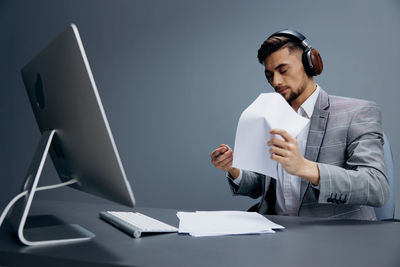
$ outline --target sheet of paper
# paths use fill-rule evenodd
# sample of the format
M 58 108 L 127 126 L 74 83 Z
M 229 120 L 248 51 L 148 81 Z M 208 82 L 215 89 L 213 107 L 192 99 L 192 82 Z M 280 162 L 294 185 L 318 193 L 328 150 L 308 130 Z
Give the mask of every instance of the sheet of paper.
M 196 212 L 178 212 L 177 215 L 179 219 L 179 233 L 187 233 L 193 236 L 206 236 L 229 235 L 253 234 L 270 233 L 274 233 L 273 229 L 283 229 L 283 226 L 276 224 L 259 214 L 254 212 L 232 211 L 198 211 Z
M 277 179 L 277 163 L 270 158 L 269 148 L 266 141 L 272 137 L 269 133 L 270 129 L 277 128 L 284 129 L 295 138 L 310 121 L 296 113 L 293 109 L 281 95 L 277 93 L 265 93 L 259 95 L 257 99 L 247 108 L 242 113 L 238 123 L 235 140 L 234 151 L 233 166 L 239 168 L 257 172 Z

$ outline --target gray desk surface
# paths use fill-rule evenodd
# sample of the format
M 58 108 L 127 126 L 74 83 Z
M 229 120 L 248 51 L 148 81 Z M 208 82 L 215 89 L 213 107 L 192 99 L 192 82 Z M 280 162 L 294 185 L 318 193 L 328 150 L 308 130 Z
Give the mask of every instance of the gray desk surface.
M 44 201 L 36 201 L 31 214 L 53 214 L 67 223 L 77 223 L 96 234 L 95 238 L 90 241 L 75 244 L 41 247 L 27 247 L 20 244 L 7 223 L 0 229 L 0 265 L 13 266 L 21 265 L 42 266 L 258 266 L 353 266 L 400 266 L 400 222 L 373 222 L 276 216 L 267 216 L 271 220 L 285 226 L 285 230 L 273 234 L 195 238 L 187 235 L 169 234 L 148 235 L 138 239 L 134 239 L 98 218 L 99 210 L 130 210 L 121 206 L 105 204 L 81 204 L 70 202 Z M 134 209 L 176 226 L 178 225 L 176 210 L 137 208 Z

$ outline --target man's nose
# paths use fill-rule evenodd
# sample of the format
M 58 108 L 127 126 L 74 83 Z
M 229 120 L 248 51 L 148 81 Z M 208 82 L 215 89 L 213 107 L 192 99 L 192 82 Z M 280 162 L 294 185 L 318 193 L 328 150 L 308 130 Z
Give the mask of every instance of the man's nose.
M 277 74 L 275 74 L 271 80 L 270 82 L 272 86 L 272 87 L 276 87 L 281 85 L 282 83 L 282 79 L 281 75 Z

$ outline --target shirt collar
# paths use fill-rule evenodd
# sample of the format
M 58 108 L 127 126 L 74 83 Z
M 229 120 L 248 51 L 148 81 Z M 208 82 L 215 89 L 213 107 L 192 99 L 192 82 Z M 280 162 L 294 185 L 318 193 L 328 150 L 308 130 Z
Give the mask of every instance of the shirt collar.
M 318 84 L 317 87 L 315 91 L 308 97 L 304 103 L 300 106 L 299 111 L 302 110 L 302 113 L 306 115 L 309 118 L 311 118 L 312 114 L 313 113 L 316 101 L 317 101 L 320 90 L 320 88 Z

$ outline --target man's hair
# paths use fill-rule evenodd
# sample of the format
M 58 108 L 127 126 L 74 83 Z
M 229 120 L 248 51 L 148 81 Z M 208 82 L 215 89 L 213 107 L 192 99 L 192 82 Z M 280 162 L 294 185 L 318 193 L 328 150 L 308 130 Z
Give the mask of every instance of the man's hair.
M 261 65 L 262 64 L 263 65 L 265 60 L 269 55 L 278 50 L 284 47 L 288 48 L 290 52 L 297 50 L 299 50 L 304 51 L 304 50 L 300 43 L 292 39 L 285 36 L 273 36 L 264 41 L 260 48 L 259 48 L 257 57 Z

